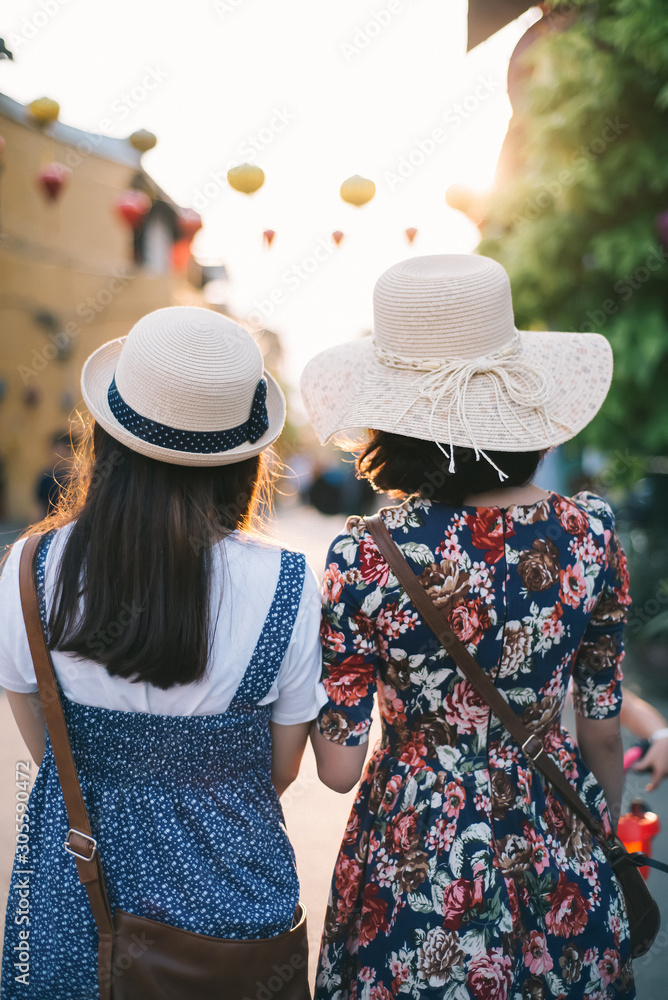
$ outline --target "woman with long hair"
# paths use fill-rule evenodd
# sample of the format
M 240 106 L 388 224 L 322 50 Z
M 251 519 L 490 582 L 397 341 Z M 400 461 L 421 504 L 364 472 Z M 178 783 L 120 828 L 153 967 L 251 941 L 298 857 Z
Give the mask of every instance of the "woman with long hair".
M 353 428 L 373 428 L 357 456 L 358 473 L 403 502 L 380 511 L 383 524 L 449 626 L 608 831 L 615 825 L 621 799 L 622 757 L 619 727 L 622 631 L 629 599 L 626 563 L 608 503 L 589 492 L 568 498 L 532 485 L 544 451 L 574 436 L 594 417 L 605 397 L 613 374 L 610 346 L 602 335 L 516 331 L 507 275 L 497 263 L 481 256 L 447 255 L 411 259 L 388 269 L 375 284 L 373 337 L 329 349 L 308 363 L 301 384 L 306 407 L 321 441 Z M 375 694 L 384 735 L 367 763 L 336 863 L 316 979 L 317 1000 L 388 1000 L 395 996 L 449 1000 L 530 1000 L 634 997 L 628 921 L 621 889 L 598 843 L 526 756 L 412 605 L 361 518 L 353 517 L 328 550 L 323 633 L 327 695 L 312 737 L 321 780 L 341 792 L 353 788 L 362 773 Z M 559 723 L 571 675 L 576 709 L 577 745 Z
M 320 685 L 319 601 L 317 584 L 302 555 L 255 537 L 250 528 L 268 482 L 265 452 L 279 436 L 285 420 L 285 400 L 251 336 L 234 322 L 206 309 L 179 307 L 158 310 L 142 318 L 125 338 L 103 345 L 84 364 L 81 391 L 95 425 L 66 503 L 31 532 L 43 533 L 36 564 L 38 594 L 79 778 L 103 868 L 110 907 L 204 935 L 229 939 L 269 938 L 290 930 L 300 894 L 294 856 L 286 831 L 278 795 L 296 778 L 310 725 L 325 697 Z M 73 859 L 63 848 L 69 824 L 39 697 L 21 611 L 18 570 L 24 539 L 13 545 L 0 582 L 0 677 L 24 740 L 39 767 L 24 823 L 28 843 L 17 853 L 7 908 L 1 997 L 89 1000 L 97 995 L 97 929 Z M 19 953 L 29 954 L 29 971 L 19 970 Z M 231 997 L 222 981 L 217 995 Z

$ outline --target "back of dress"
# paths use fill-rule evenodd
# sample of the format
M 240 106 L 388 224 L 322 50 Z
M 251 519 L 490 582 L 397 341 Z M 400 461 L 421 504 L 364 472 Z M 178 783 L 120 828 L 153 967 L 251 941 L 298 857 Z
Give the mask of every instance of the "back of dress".
M 345 835 L 334 878 L 316 996 L 334 998 L 339 987 L 361 996 L 365 981 L 395 993 L 421 996 L 427 987 L 439 988 L 438 997 L 487 998 L 633 996 L 627 920 L 619 888 L 590 834 L 545 783 L 413 609 L 360 520 L 352 518 L 329 552 L 324 623 L 329 703 L 321 711 L 319 726 L 327 738 L 349 746 L 366 738 L 376 689 L 383 728 L 383 743 L 372 755 Z M 577 712 L 599 720 L 619 713 L 623 625 L 629 600 L 627 569 L 608 504 L 589 493 L 570 500 L 552 493 L 546 501 L 504 509 L 459 507 L 413 500 L 384 512 L 384 522 L 434 602 L 448 614 L 451 625 L 527 726 L 545 738 L 546 747 L 593 811 L 609 823 L 603 794 L 559 720 L 571 675 Z

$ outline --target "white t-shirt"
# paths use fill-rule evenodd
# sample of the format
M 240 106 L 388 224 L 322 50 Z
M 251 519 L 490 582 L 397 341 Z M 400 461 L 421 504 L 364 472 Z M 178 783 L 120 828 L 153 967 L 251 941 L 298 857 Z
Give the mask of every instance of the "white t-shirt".
M 201 681 L 164 690 L 149 684 L 111 676 L 102 664 L 68 653 L 52 651 L 55 670 L 65 696 L 71 701 L 97 707 L 165 715 L 201 715 L 222 713 L 227 709 L 249 663 L 273 598 L 280 570 L 280 547 L 236 532 L 215 546 L 211 587 L 212 619 L 216 626 L 208 670 Z M 290 642 L 273 685 L 261 704 L 271 704 L 271 720 L 286 725 L 314 720 L 327 698 L 321 683 L 320 606 L 318 586 L 314 573 L 307 564 L 301 601 Z M 25 693 L 38 691 L 20 604 L 19 563 L 23 541 L 15 543 L 0 578 L 0 685 L 11 691 Z M 58 564 L 69 529 L 65 527 L 55 534 L 47 555 L 45 581 L 46 603 L 50 613 Z

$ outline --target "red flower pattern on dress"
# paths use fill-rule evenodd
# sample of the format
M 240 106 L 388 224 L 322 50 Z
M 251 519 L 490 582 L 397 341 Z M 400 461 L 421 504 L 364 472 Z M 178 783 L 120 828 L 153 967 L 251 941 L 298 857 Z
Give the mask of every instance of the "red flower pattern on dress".
M 459 930 L 463 921 L 465 914 L 484 908 L 485 902 L 483 878 L 478 878 L 473 881 L 460 878 L 445 887 L 443 894 L 443 909 L 444 913 L 443 926 L 452 930 Z
M 354 526 L 329 554 L 324 615 L 325 674 L 336 693 L 322 712 L 322 730 L 337 742 L 355 744 L 368 730 L 375 689 L 385 737 L 372 754 L 345 832 L 334 879 L 314 1000 L 399 997 L 427 986 L 464 993 L 472 1000 L 508 1000 L 509 995 L 601 1000 L 623 982 L 630 952 L 628 925 L 618 886 L 562 806 L 448 657 L 436 649 L 435 639 L 395 585 L 369 537 Z M 388 519 L 388 526 L 419 572 L 427 564 L 439 567 L 446 539 L 448 558 L 467 586 L 446 605 L 456 627 L 506 696 L 521 688 L 524 700 L 511 704 L 538 729 L 548 722 L 547 749 L 591 807 L 598 809 L 605 827 L 610 821 L 572 740 L 559 725 L 559 713 L 572 672 L 579 711 L 593 718 L 606 718 L 618 708 L 623 606 L 619 596 L 628 592 L 625 561 L 608 507 L 595 497 L 562 504 L 554 494 L 536 519 L 527 508 L 452 511 L 444 505 L 407 502 L 405 516 Z M 504 621 L 525 637 L 522 661 L 532 667 L 507 676 L 496 668 Z M 522 552 L 543 552 L 546 538 L 551 540 L 549 571 L 554 573 L 555 589 L 526 587 L 527 567 L 518 568 Z M 608 665 L 577 654 L 576 646 L 591 620 L 597 635 L 610 632 Z M 490 799 L 487 767 L 496 775 L 494 800 Z
M 360 541 L 359 550 L 360 573 L 363 580 L 369 582 L 373 582 L 381 586 L 386 586 L 388 581 L 390 571 L 388 564 L 384 560 L 375 543 L 371 537 L 365 537 Z
M 472 533 L 472 543 L 476 548 L 485 550 L 484 555 L 485 562 L 493 564 L 499 561 L 504 554 L 504 523 L 502 511 L 498 508 L 491 507 L 489 508 L 479 508 L 476 514 L 467 514 L 466 521 Z
M 370 685 L 375 682 L 375 668 L 373 663 L 365 662 L 365 658 L 357 653 L 345 659 L 338 664 L 331 667 L 328 675 L 322 680 L 328 697 L 338 705 L 356 706 L 367 693 Z
M 479 599 L 471 599 L 463 602 L 455 606 L 450 613 L 449 622 L 452 630 L 460 641 L 466 644 L 471 643 L 477 645 L 482 638 L 485 631 L 491 627 L 491 621 L 488 607 Z
M 323 582 L 323 591 L 325 598 L 335 605 L 339 602 L 344 588 L 344 582 L 343 575 L 336 563 L 330 563 L 325 571 Z
M 387 910 L 388 905 L 386 900 L 379 896 L 380 888 L 374 884 L 367 884 L 364 891 L 359 938 L 360 947 L 364 946 L 374 939 L 377 935 L 388 931 Z
M 501 948 L 494 948 L 473 959 L 466 980 L 466 984 L 472 996 L 478 1000 L 507 1000 L 508 994 L 513 978 L 513 966 L 509 957 L 503 954 Z
M 579 536 L 586 536 L 590 526 L 587 514 L 569 499 L 553 494 L 553 505 L 556 513 L 562 526 L 567 533 Z
M 467 734 L 473 733 L 487 725 L 490 709 L 475 688 L 466 680 L 461 680 L 455 684 L 453 691 L 446 696 L 444 705 L 446 720 L 453 725 L 457 726 L 460 732 Z
M 577 608 L 582 598 L 586 596 L 587 591 L 585 578 L 583 568 L 580 563 L 575 563 L 575 566 L 570 565 L 564 570 L 560 570 L 560 579 L 561 583 L 560 592 L 560 596 L 561 600 L 575 608 Z
M 577 883 L 569 881 L 565 873 L 561 871 L 557 886 L 548 897 L 551 907 L 545 917 L 546 926 L 553 933 L 563 937 L 571 937 L 582 933 L 586 926 L 590 907 L 588 902 L 584 899 Z

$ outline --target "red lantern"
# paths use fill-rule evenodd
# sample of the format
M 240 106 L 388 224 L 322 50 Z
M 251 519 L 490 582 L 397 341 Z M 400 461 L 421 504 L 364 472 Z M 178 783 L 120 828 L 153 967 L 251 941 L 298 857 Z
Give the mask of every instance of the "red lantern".
M 344 237 L 344 233 L 337 230 L 332 233 L 332 237 L 336 245 L 338 247 Z
M 38 181 L 46 194 L 48 199 L 55 201 L 60 195 L 63 185 L 68 178 L 71 172 L 70 168 L 61 163 L 54 161 L 41 169 L 38 174 Z
M 270 248 L 275 236 L 275 231 L 268 229 L 263 232 L 263 239 L 267 246 L 267 248 Z
M 417 234 L 418 230 L 414 227 L 410 227 L 405 230 L 405 234 L 407 238 L 409 243 L 412 244 Z
M 199 213 L 192 209 L 187 208 L 180 211 L 178 215 L 178 220 L 179 228 L 184 238 L 190 242 L 201 228 L 203 224 L 201 216 Z
M 135 190 L 127 190 L 115 200 L 114 206 L 117 213 L 123 220 L 134 229 L 138 228 L 144 218 L 149 211 L 152 203 L 150 198 L 145 193 Z

